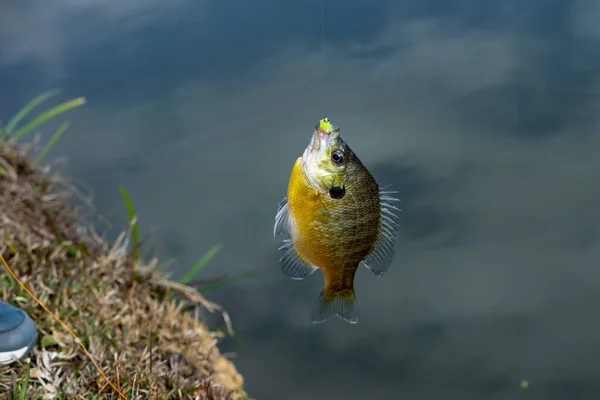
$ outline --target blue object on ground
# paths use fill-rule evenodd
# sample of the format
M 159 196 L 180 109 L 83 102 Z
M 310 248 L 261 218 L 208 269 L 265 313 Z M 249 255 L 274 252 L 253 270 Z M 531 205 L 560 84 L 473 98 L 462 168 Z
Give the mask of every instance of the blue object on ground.
M 22 310 L 0 300 L 0 364 L 8 364 L 14 361 L 23 359 L 31 350 L 34 346 L 37 340 L 37 332 L 35 324 L 29 316 Z

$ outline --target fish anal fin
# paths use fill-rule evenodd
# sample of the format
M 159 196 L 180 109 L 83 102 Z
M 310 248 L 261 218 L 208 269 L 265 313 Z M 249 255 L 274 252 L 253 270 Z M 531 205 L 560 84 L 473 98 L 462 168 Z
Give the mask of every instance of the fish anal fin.
M 296 280 L 301 280 L 309 276 L 315 272 L 317 268 L 304 261 L 297 253 L 290 239 L 285 239 L 278 250 L 283 250 L 283 255 L 280 260 L 282 271 L 286 276 Z
M 373 248 L 363 262 L 367 268 L 371 270 L 376 276 L 381 277 L 387 272 L 393 260 L 395 253 L 395 247 L 397 238 L 397 234 L 399 215 L 400 210 L 393 203 L 400 201 L 400 200 L 390 195 L 396 192 L 380 190 L 379 194 L 380 198 L 380 216 L 381 224 L 380 231 Z
M 326 288 L 325 287 L 320 294 L 318 299 L 313 308 L 311 317 L 312 323 L 322 323 L 324 322 L 334 315 L 337 315 L 350 324 L 356 324 L 358 321 L 358 309 L 356 303 L 355 293 L 353 288 L 337 291 Z
M 275 221 L 273 235 L 274 237 L 283 234 L 287 234 L 290 232 L 289 227 L 289 208 L 287 200 L 287 197 L 284 197 L 278 205 L 277 212 L 275 217 Z

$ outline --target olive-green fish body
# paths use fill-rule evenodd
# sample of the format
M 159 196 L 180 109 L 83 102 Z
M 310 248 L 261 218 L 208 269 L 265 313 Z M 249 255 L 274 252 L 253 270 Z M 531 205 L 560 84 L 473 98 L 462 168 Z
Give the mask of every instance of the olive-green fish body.
M 393 258 L 397 224 L 395 211 L 400 211 L 390 203 L 397 200 L 381 190 L 369 172 L 339 135 L 339 129 L 331 125 L 328 120 L 321 120 L 314 133 L 311 142 L 301 157 L 297 159 L 292 169 L 286 198 L 280 203 L 276 218 L 274 234 L 289 233 L 292 240 L 285 240 L 280 249 L 285 251 L 281 260 L 283 272 L 293 279 L 303 279 L 320 267 L 324 275 L 325 286 L 313 310 L 312 322 L 323 322 L 335 313 L 350 323 L 357 322 L 358 316 L 354 292 L 354 276 L 360 262 L 364 262 L 376 275 L 381 276 L 388 268 Z

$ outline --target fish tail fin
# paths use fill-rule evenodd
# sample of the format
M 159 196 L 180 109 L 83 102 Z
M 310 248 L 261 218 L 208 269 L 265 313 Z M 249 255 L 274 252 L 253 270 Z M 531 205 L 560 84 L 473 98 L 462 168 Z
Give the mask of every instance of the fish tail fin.
M 341 290 L 334 290 L 326 287 L 322 291 L 318 299 L 313 308 L 311 317 L 312 323 L 320 323 L 324 322 L 332 316 L 337 315 L 347 322 L 355 325 L 358 321 L 358 309 L 356 303 L 355 293 L 353 287 Z

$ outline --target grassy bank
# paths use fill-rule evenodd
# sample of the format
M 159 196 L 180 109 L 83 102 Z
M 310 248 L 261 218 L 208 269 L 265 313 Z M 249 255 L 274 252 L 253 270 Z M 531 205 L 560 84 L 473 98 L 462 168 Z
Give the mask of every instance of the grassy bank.
M 25 362 L 0 367 L 0 398 L 29 399 L 184 399 L 248 399 L 243 387 L 243 379 L 230 361 L 220 354 L 217 343 L 222 333 L 211 331 L 195 314 L 182 311 L 193 305 L 219 312 L 218 306 L 207 301 L 195 290 L 180 283 L 168 281 L 156 268 L 156 260 L 146 263 L 133 256 L 135 250 L 128 242 L 129 230 L 110 245 L 95 232 L 91 224 L 86 221 L 84 210 L 74 206 L 74 192 L 62 178 L 37 167 L 31 146 L 20 146 L 0 139 L 0 252 L 19 280 L 46 306 L 47 311 L 33 299 L 4 266 L 0 264 L 0 298 L 27 311 L 38 326 L 38 344 Z M 57 316 L 65 325 L 56 320 L 51 313 Z

